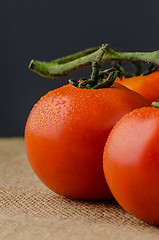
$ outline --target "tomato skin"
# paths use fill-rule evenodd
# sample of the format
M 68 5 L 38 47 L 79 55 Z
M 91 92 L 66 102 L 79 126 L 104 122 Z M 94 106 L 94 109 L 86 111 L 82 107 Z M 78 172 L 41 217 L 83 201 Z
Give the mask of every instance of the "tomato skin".
M 110 131 L 115 124 L 122 116 L 136 108 L 144 106 L 149 106 L 148 102 L 138 94 L 116 83 L 112 88 L 106 89 L 80 89 L 71 85 L 67 85 L 58 89 L 51 91 L 41 98 L 33 108 L 28 118 L 25 130 L 25 140 L 26 152 L 30 163 L 33 169 L 42 182 L 55 192 L 66 197 L 75 199 L 92 200 L 112 198 L 110 191 L 106 183 L 103 171 L 102 161 L 103 157 L 103 151 L 106 139 Z
M 104 149 L 103 162 L 104 173 L 109 187 L 113 195 L 120 205 L 127 211 L 136 217 L 149 223 L 159 225 L 159 150 L 158 146 L 159 142 L 159 109 L 152 107 L 144 107 L 133 111 L 122 118 L 113 128 L 108 138 Z
M 121 82 L 118 77 L 115 81 L 130 89 L 137 92 L 143 96 L 150 104 L 154 101 L 159 101 L 159 71 L 157 71 L 150 74 L 142 76 L 137 76 L 129 78 L 123 78 L 123 79 Z

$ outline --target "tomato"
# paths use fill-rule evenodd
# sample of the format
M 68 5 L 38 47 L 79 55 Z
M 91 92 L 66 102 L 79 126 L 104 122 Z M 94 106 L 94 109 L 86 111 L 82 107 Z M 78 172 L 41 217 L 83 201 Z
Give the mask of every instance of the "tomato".
M 142 76 L 143 75 L 129 78 L 124 78 L 121 83 L 121 81 L 117 77 L 116 82 L 120 83 L 125 86 L 132 90 L 136 91 L 137 92 L 143 96 L 143 97 L 147 99 L 147 100 L 150 104 L 154 101 L 159 101 L 159 71 L 157 71 L 150 74 Z
M 94 200 L 111 198 L 112 196 L 105 180 L 102 163 L 104 145 L 110 131 L 115 124 L 122 116 L 136 108 L 144 106 L 149 106 L 148 102 L 140 95 L 118 84 L 114 84 L 112 88 L 94 89 L 81 89 L 68 84 L 68 85 L 52 91 L 43 96 L 33 108 L 28 118 L 25 130 L 25 143 L 27 156 L 33 169 L 42 182 L 55 192 L 59 194 L 73 199 Z
M 143 107 L 135 110 L 125 116 L 115 125 L 108 138 L 104 149 L 103 162 L 105 177 L 113 195 L 120 205 L 127 211 L 136 217 L 149 223 L 159 225 L 159 146 L 158 148 L 159 140 L 159 109 L 152 107 Z

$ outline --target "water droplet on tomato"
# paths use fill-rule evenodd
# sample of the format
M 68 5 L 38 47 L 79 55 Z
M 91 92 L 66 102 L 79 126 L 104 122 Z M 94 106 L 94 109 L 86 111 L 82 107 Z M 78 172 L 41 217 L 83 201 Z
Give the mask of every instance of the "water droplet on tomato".
M 62 105 L 64 105 L 66 102 L 66 100 L 57 100 L 57 103 L 56 101 L 55 106 Z

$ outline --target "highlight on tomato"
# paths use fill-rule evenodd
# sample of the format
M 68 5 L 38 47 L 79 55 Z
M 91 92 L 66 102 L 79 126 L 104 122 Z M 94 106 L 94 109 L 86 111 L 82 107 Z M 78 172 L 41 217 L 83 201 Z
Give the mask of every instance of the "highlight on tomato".
M 119 204 L 128 212 L 138 218 L 147 222 L 147 223 L 159 225 L 159 146 L 158 148 L 159 140 L 159 109 L 154 107 L 144 107 L 139 109 L 136 109 L 119 120 L 112 130 L 105 145 L 103 157 L 103 165 L 105 177 L 109 187 L 113 195 Z
M 74 199 L 92 200 L 112 198 L 112 195 L 107 185 L 104 175 L 102 162 L 104 146 L 108 135 L 113 127 L 121 117 L 135 109 L 145 106 L 150 106 L 148 102 L 139 94 L 121 85 L 114 82 L 117 76 L 121 77 L 119 71 L 110 69 L 106 71 L 101 71 L 101 60 L 106 49 L 104 45 L 92 65 L 92 74 L 90 79 L 83 79 L 76 81 L 71 79 L 69 84 L 65 86 L 49 92 L 38 101 L 33 108 L 28 118 L 25 129 L 25 140 L 26 152 L 30 163 L 34 171 L 44 184 L 52 190 L 60 195 Z

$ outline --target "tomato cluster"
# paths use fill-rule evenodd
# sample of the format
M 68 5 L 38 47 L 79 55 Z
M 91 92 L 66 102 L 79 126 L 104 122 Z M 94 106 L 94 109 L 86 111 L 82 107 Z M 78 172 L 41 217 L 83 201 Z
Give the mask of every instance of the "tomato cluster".
M 111 88 L 93 89 L 80 89 L 70 84 L 55 90 L 51 91 L 41 98 L 33 108 L 28 118 L 25 130 L 25 143 L 27 155 L 30 163 L 33 169 L 42 182 L 52 190 L 60 195 L 74 199 L 95 200 L 111 198 L 114 196 L 121 206 L 133 215 L 150 223 L 159 224 L 159 150 L 158 146 L 159 140 L 159 109 L 150 106 L 150 102 L 154 96 L 148 96 L 148 84 L 144 89 L 142 83 L 141 77 L 135 86 L 140 85 L 143 90 L 143 97 L 141 91 L 134 92 L 126 87 L 116 83 Z M 155 91 L 155 98 L 152 100 L 157 100 L 157 95 Z

